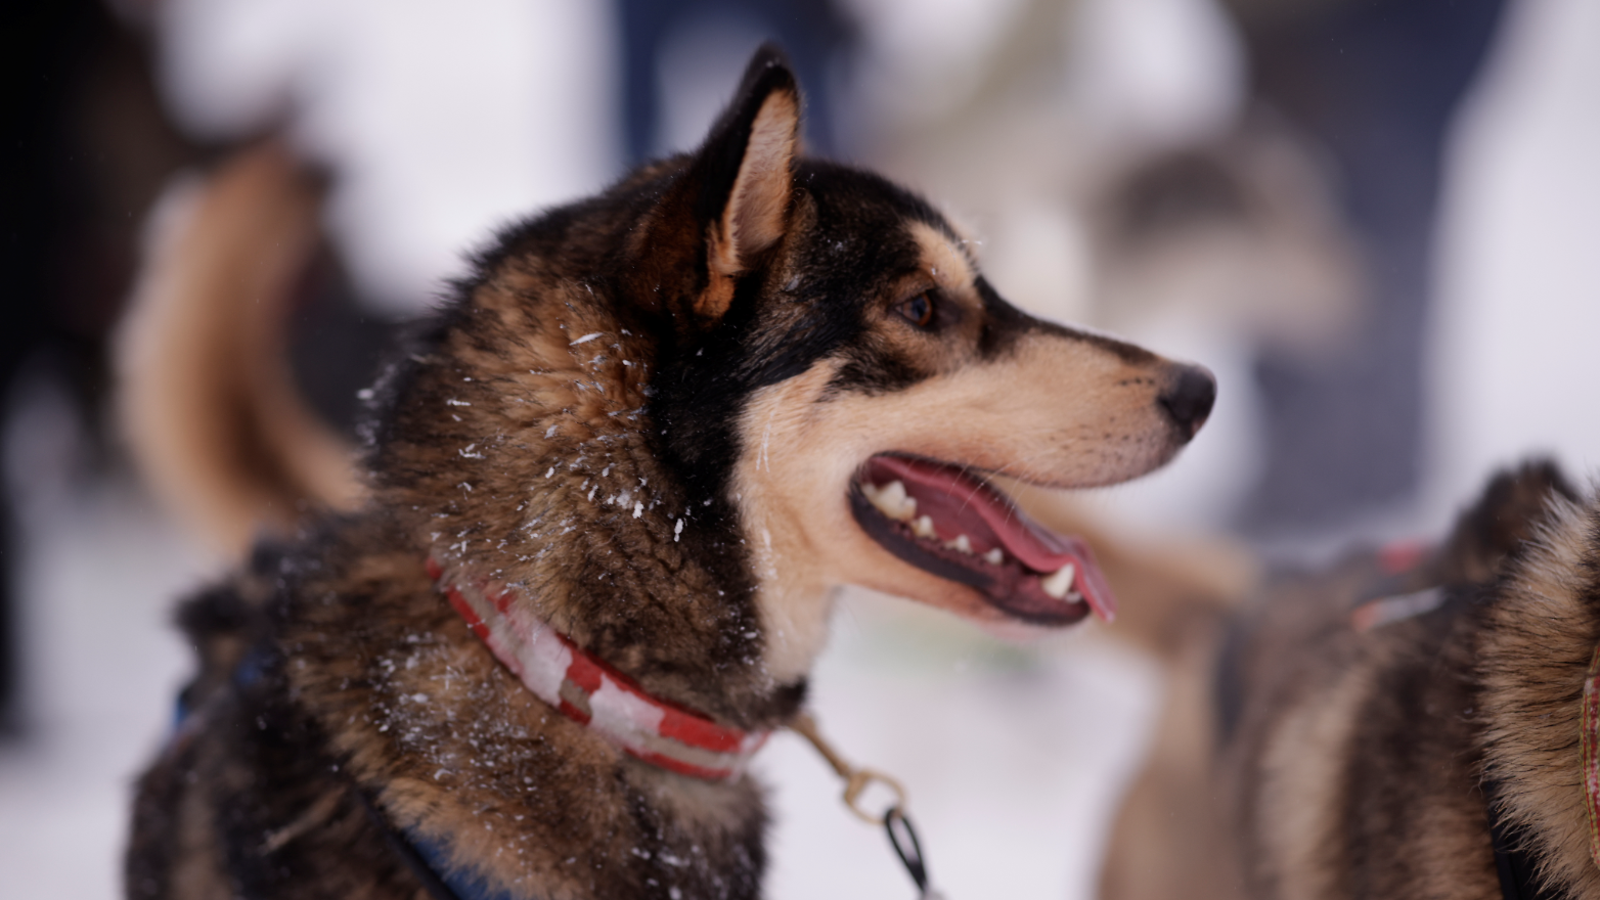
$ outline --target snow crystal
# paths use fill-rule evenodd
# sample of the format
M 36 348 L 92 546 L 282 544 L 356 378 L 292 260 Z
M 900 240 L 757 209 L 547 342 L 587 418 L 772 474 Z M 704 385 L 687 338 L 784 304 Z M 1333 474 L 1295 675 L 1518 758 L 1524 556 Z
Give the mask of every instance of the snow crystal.
M 593 340 L 602 336 L 603 332 L 593 332 L 578 338 L 570 342 L 569 346 L 576 346 Z

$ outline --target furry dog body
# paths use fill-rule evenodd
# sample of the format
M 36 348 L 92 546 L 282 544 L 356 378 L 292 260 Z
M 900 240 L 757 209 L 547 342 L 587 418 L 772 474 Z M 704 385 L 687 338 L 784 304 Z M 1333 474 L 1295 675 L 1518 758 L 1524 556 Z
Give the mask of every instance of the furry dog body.
M 997 472 L 1048 487 L 1079 487 L 1125 480 L 1165 462 L 1195 433 L 1212 405 L 1210 376 L 1113 340 L 1032 320 L 1005 303 L 981 277 L 963 239 L 923 201 L 877 176 L 798 156 L 799 93 L 777 54 L 761 52 L 732 105 L 699 152 L 643 168 L 599 197 L 550 212 L 504 233 L 453 302 L 380 383 L 369 451 L 370 499 L 358 512 L 328 517 L 184 609 L 204 662 L 176 738 L 142 783 L 128 877 L 134 897 L 414 897 L 425 891 L 542 898 L 753 897 L 759 893 L 765 820 L 759 788 L 749 778 L 698 779 L 643 761 L 531 692 L 444 599 L 435 576 L 495 586 L 497 601 L 601 661 L 620 683 L 724 727 L 754 734 L 782 725 L 799 710 L 836 587 L 857 582 L 928 602 L 1000 630 L 1071 624 L 1110 602 L 1086 549 L 1033 527 L 973 472 Z M 928 514 L 916 520 L 877 494 L 886 482 L 902 483 Z M 1045 583 L 1063 569 L 1076 588 L 1064 596 Z
M 1192 674 L 1218 670 L 1213 764 L 1192 769 L 1221 788 L 1203 791 L 1213 807 L 1200 814 L 1228 837 L 1206 838 L 1225 862 L 1172 871 L 1143 897 L 1364 898 L 1431 897 L 1457 899 L 1600 897 L 1600 866 L 1594 861 L 1585 787 L 1584 708 L 1600 631 L 1600 502 L 1577 495 L 1551 465 L 1534 464 L 1496 478 L 1442 546 L 1411 560 L 1406 553 L 1361 552 L 1326 571 L 1278 578 L 1253 611 L 1242 615 Z M 1162 857 L 1162 847 L 1195 839 L 1175 829 L 1133 832 L 1127 808 L 1105 883 L 1107 896 L 1134 896 L 1132 862 Z M 1193 752 L 1213 756 L 1202 741 Z M 1125 845 L 1140 837 L 1140 853 Z

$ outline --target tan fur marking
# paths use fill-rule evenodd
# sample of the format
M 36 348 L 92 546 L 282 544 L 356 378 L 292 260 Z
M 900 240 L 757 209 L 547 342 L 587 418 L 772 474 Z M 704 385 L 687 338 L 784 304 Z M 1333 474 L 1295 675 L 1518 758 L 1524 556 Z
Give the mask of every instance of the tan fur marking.
M 1297 706 L 1290 710 L 1268 736 L 1258 776 L 1262 781 L 1258 812 L 1259 821 L 1272 823 L 1259 837 L 1269 851 L 1264 857 L 1275 865 L 1266 873 L 1284 898 L 1316 898 L 1337 896 L 1338 874 L 1330 869 L 1330 861 L 1339 859 L 1341 843 L 1337 817 L 1329 814 L 1345 790 L 1345 765 L 1357 712 L 1365 702 L 1370 686 L 1363 669 L 1357 669 L 1316 695 L 1316 703 Z
M 919 247 L 925 267 L 940 286 L 949 289 L 971 289 L 976 279 L 976 274 L 971 260 L 963 248 L 956 245 L 946 234 L 923 222 L 911 222 L 908 229 Z
M 797 150 L 799 119 L 798 99 L 791 91 L 777 91 L 767 98 L 754 121 L 744 160 L 736 180 L 725 221 L 730 244 L 735 255 L 733 264 L 742 267 L 744 258 L 766 249 L 782 237 L 789 200 L 792 162 Z
M 737 497 L 752 548 L 752 559 L 761 585 L 758 600 L 767 642 L 765 661 L 769 673 L 778 683 L 790 683 L 806 674 L 825 643 L 834 590 L 839 583 L 818 570 L 827 548 L 818 546 L 805 527 L 807 510 L 796 505 L 804 497 L 792 488 L 804 484 L 833 486 L 847 483 L 857 461 L 846 453 L 796 454 L 788 441 L 815 428 L 827 409 L 816 401 L 838 367 L 824 362 L 808 372 L 767 389 L 748 405 L 743 432 L 747 452 L 735 480 Z

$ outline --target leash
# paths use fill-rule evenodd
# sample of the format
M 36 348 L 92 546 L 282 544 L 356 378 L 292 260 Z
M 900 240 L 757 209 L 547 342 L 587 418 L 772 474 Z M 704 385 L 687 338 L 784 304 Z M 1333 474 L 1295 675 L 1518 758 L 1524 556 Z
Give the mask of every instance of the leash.
M 814 719 L 809 713 L 801 712 L 787 727 L 807 740 L 845 783 L 843 802 L 852 813 L 866 823 L 883 827 L 892 847 L 919 891 L 919 900 L 943 900 L 943 895 L 931 886 L 927 866 L 916 831 L 906 811 L 906 798 L 903 786 L 891 776 L 873 769 L 853 767 L 822 737 Z M 862 806 L 862 797 L 868 787 L 875 783 L 885 786 L 894 796 L 894 800 L 884 812 L 875 814 Z

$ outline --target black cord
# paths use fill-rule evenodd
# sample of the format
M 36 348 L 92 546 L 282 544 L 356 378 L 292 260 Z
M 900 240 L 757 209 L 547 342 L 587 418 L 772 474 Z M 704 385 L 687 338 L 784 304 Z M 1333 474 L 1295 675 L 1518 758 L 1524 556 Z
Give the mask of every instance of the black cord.
M 916 885 L 920 893 L 925 895 L 928 890 L 928 873 L 916 832 L 910 820 L 899 806 L 890 807 L 885 816 L 884 824 L 891 844 Z

